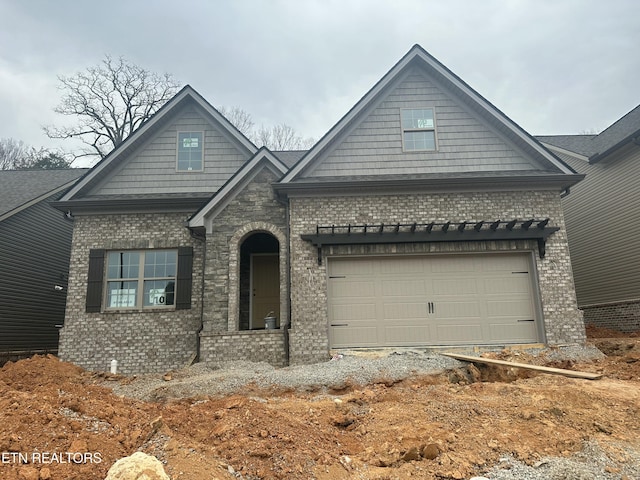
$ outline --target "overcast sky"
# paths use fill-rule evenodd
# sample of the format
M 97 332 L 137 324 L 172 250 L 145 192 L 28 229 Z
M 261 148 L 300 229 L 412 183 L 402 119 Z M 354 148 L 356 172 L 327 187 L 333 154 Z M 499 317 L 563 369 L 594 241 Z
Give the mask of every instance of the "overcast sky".
M 289 124 L 305 137 L 321 138 L 416 42 L 531 134 L 573 134 L 603 129 L 640 103 L 640 1 L 636 0 L 279 0 L 114 0 L 106 1 L 38 0 L 0 0 L 0 138 L 10 137 L 36 147 L 58 146 L 45 136 L 40 126 L 69 122 L 52 111 L 61 98 L 56 75 L 69 75 L 99 63 L 105 54 L 121 56 L 151 71 L 171 73 L 181 84 L 190 84 L 215 106 L 239 106 L 251 114 L 258 125 Z

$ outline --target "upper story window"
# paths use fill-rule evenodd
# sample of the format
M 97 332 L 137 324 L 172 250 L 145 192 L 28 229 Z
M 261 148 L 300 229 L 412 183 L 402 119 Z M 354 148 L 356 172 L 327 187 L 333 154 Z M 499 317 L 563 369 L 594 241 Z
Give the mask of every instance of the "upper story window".
M 111 251 L 107 253 L 107 277 L 106 308 L 111 309 L 161 307 L 174 306 L 177 264 L 177 252 L 173 250 L 144 250 L 142 251 Z
M 177 161 L 177 171 L 183 172 L 190 171 L 203 171 L 203 132 L 178 132 Z
M 421 109 L 401 109 L 401 121 L 403 136 L 403 151 L 436 151 L 436 140 L 434 111 L 431 107 Z

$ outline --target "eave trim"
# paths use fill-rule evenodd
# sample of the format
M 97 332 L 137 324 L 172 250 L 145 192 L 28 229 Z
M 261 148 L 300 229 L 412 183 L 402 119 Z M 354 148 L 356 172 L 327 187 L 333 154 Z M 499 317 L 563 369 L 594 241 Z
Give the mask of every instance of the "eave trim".
M 476 190 L 488 190 L 497 189 L 502 190 L 515 188 L 520 189 L 527 187 L 532 188 L 542 188 L 564 190 L 574 185 L 585 178 L 584 174 L 552 174 L 548 175 L 531 175 L 500 177 L 460 177 L 417 179 L 413 178 L 403 179 L 356 180 L 340 181 L 300 181 L 289 183 L 274 183 L 273 188 L 281 194 L 295 193 L 304 193 L 316 191 L 324 193 L 353 193 L 378 192 L 382 190 L 396 190 L 405 192 L 410 188 L 437 191 Z
M 51 202 L 51 205 L 58 210 L 74 214 L 113 213 L 157 211 L 168 212 L 191 212 L 200 208 L 203 203 L 207 201 L 206 197 L 195 198 L 191 197 L 187 198 L 173 198 L 129 199 L 95 199 L 91 200 L 83 199 Z

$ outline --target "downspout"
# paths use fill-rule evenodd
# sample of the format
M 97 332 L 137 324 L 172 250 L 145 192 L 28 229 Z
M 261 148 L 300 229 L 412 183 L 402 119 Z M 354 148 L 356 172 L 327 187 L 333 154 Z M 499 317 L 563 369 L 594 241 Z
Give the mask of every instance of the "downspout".
M 570 194 L 570 189 L 568 186 L 567 188 L 562 191 L 561 190 L 560 197 L 561 199 L 564 198 Z
M 196 350 L 194 359 L 191 364 L 200 362 L 201 339 L 201 335 L 204 325 L 204 299 L 205 279 L 206 257 L 207 248 L 206 235 L 202 236 L 198 235 L 193 229 L 190 229 L 190 233 L 191 237 L 203 243 L 202 262 L 201 288 L 200 309 L 200 324 L 196 334 Z

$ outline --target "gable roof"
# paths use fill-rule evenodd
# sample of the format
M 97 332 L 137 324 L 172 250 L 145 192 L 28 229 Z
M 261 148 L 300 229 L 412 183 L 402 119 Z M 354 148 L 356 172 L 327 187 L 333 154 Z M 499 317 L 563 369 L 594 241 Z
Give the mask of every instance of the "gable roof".
M 113 150 L 97 164 L 61 198 L 61 202 L 72 200 L 88 190 L 106 175 L 115 169 L 126 156 L 167 122 L 174 112 L 178 111 L 185 103 L 190 101 L 194 102 L 216 122 L 220 124 L 229 135 L 229 139 L 240 149 L 245 151 L 249 155 L 253 155 L 259 149 L 217 110 L 189 85 L 186 85 L 170 100 L 157 111 L 150 119 L 145 122 L 119 146 Z
M 541 142 L 567 150 L 588 157 L 589 163 L 596 163 L 623 146 L 631 142 L 640 143 L 640 105 L 639 105 L 597 135 L 571 135 L 539 136 L 535 137 Z
M 212 220 L 244 188 L 263 167 L 269 168 L 279 177 L 283 175 L 288 171 L 288 167 L 277 157 L 265 147 L 261 147 L 255 155 L 245 163 L 241 169 L 235 174 L 211 197 L 210 201 L 205 204 L 189 219 L 189 228 L 206 227 L 206 220 Z
M 373 86 L 353 108 L 292 167 L 279 184 L 279 189 L 288 184 L 300 182 L 303 172 L 321 157 L 322 153 L 330 149 L 344 132 L 361 120 L 367 109 L 386 93 L 389 86 L 409 68 L 415 65 L 421 67 L 440 83 L 444 85 L 474 111 L 483 117 L 486 121 L 504 134 L 533 159 L 549 166 L 552 172 L 563 175 L 575 175 L 575 171 L 552 153 L 452 72 L 418 45 L 414 45 L 410 51 L 377 83 Z
M 12 170 L 0 171 L 0 221 L 1 221 L 46 198 L 69 187 L 82 175 L 89 169 L 48 169 L 46 170 Z

